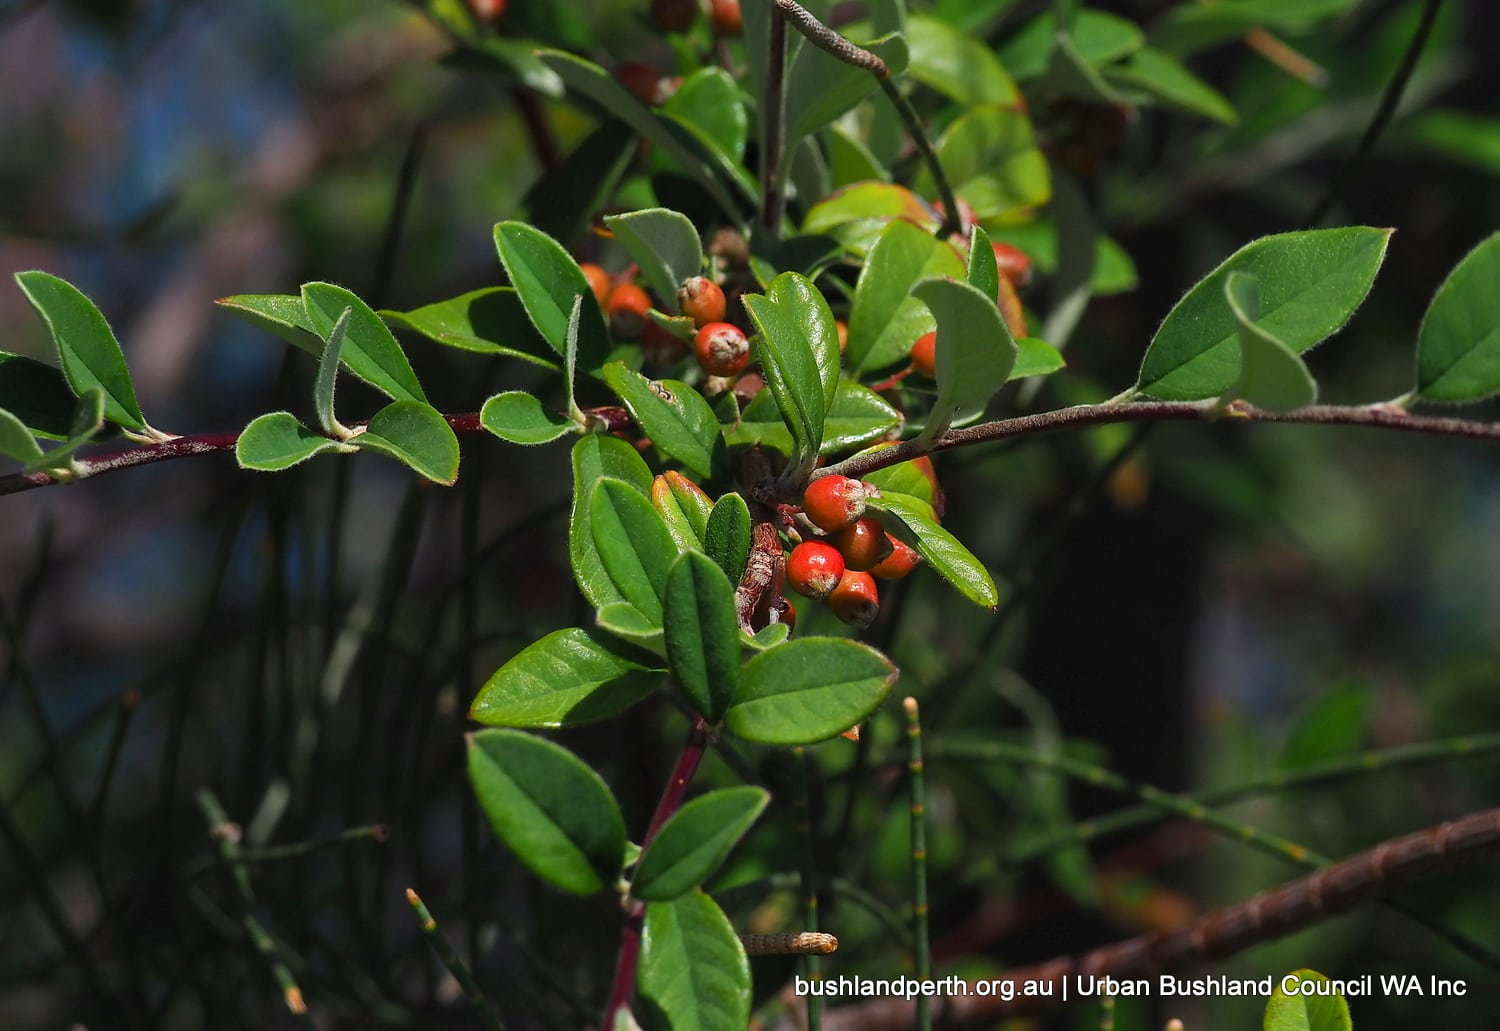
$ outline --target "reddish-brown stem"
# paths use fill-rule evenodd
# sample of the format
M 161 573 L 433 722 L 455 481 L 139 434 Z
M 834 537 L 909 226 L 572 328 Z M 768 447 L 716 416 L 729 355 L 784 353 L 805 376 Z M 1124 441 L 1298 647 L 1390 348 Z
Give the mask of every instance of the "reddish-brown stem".
M 942 998 L 933 1015 L 936 1025 L 952 1029 L 987 1027 L 1011 1017 L 1060 1004 L 1064 993 L 1055 988 L 1067 978 L 1112 976 L 1118 978 L 1166 972 L 1196 963 L 1233 954 L 1255 944 L 1289 934 L 1380 895 L 1396 882 L 1413 879 L 1484 851 L 1500 848 L 1500 809 L 1490 809 L 1385 842 L 1372 849 L 1197 920 L 1183 930 L 1139 936 L 1075 957 L 1064 957 L 1008 972 L 1004 977 L 1016 986 L 1015 996 L 967 994 Z M 915 1004 L 898 999 L 881 999 L 825 1012 L 823 1031 L 903 1031 L 914 1026 Z M 1022 985 L 1053 984 L 1050 996 L 1022 995 Z
M 681 806 L 688 787 L 702 761 L 711 740 L 710 728 L 701 716 L 694 716 L 686 741 L 659 799 L 642 843 L 643 848 L 648 847 L 661 828 Z M 629 1008 L 633 996 L 645 913 L 645 905 L 637 900 L 627 900 L 626 919 L 617 953 L 616 969 L 609 998 L 601 1025 L 601 1031 L 615 1031 L 617 1014 Z

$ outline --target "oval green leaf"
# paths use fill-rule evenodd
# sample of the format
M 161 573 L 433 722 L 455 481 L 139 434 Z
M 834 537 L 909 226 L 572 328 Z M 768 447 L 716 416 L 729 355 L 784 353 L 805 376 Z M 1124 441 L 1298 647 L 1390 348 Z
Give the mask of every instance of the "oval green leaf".
M 1328 982 L 1328 977 L 1309 969 L 1300 969 L 1278 980 L 1276 990 L 1268 1001 L 1263 1021 L 1263 1031 L 1352 1031 L 1352 1020 L 1347 1002 L 1342 995 L 1288 995 L 1283 989 L 1288 978 L 1295 978 L 1299 981 Z
M 739 626 L 735 601 L 735 589 L 721 568 L 705 554 L 691 550 L 678 557 L 669 570 L 664 599 L 663 631 L 671 670 L 696 710 L 711 724 L 718 724 L 738 690 L 740 670 Z
M 522 445 L 536 445 L 548 443 L 578 429 L 577 424 L 564 416 L 544 408 L 534 396 L 522 391 L 509 391 L 489 397 L 480 411 L 480 423 L 487 430 L 503 440 Z
M 1257 324 L 1296 353 L 1302 353 L 1343 327 L 1366 296 L 1384 257 L 1391 231 L 1367 226 L 1288 233 L 1262 238 L 1240 249 L 1194 287 L 1173 307 L 1157 332 L 1144 358 L 1136 388 L 1142 393 L 1165 400 L 1198 400 L 1222 395 L 1235 381 L 1239 372 L 1238 324 L 1224 300 L 1224 281 L 1232 271 L 1251 273 L 1261 282 L 1261 313 Z
M 459 462 L 459 447 L 455 433 L 441 413 L 427 403 L 416 401 L 396 401 L 377 412 L 369 421 L 364 432 L 350 438 L 350 442 L 361 449 L 374 451 L 396 459 L 426 478 L 440 484 L 451 485 L 457 478 Z
M 710 897 L 697 891 L 669 901 L 647 904 L 637 979 L 641 1023 L 649 1031 L 723 1031 L 748 1027 L 751 1001 L 751 979 L 747 956 L 727 917 Z
M 62 371 L 58 368 L 22 355 L 0 352 L 0 408 L 8 412 L 29 431 L 28 435 L 56 439 L 67 439 L 71 426 L 74 396 Z
M 742 89 L 726 71 L 716 67 L 700 68 L 686 77 L 676 92 L 663 103 L 663 111 L 696 130 L 727 158 L 735 162 L 741 158 L 748 138 L 749 122 Z
M 677 290 L 684 279 L 699 274 L 704 263 L 698 231 L 684 214 L 664 208 L 653 208 L 617 215 L 605 216 L 604 222 L 639 266 L 647 285 L 653 289 L 666 311 L 678 313 Z
M 1020 97 L 1015 83 L 982 37 L 964 33 L 940 18 L 914 14 L 908 17 L 906 32 L 909 51 L 908 74 L 914 79 L 937 90 L 964 107 L 990 103 L 1016 106 Z
M 8 410 L 0 408 L 0 454 L 28 463 L 43 456 L 43 452 L 36 439 L 23 421 Z
M 828 411 L 823 424 L 824 438 L 819 450 L 819 455 L 828 455 L 858 447 L 883 438 L 901 424 L 902 414 L 876 393 L 861 385 L 842 379 L 837 385 L 833 406 Z M 725 432 L 730 446 L 758 444 L 788 455 L 793 454 L 794 442 L 778 409 L 776 399 L 763 391 L 743 411 L 737 424 Z
M 77 398 L 72 417 L 69 437 L 63 444 L 26 462 L 22 472 L 28 473 L 44 470 L 67 468 L 73 455 L 95 437 L 104 425 L 104 399 L 102 389 L 95 387 L 86 391 Z
M 1057 348 L 1043 340 L 1031 336 L 1016 340 L 1018 351 L 1016 363 L 1009 376 L 1009 381 L 1050 374 L 1065 367 L 1066 362 L 1062 354 Z
M 606 476 L 593 485 L 590 503 L 591 532 L 602 565 L 621 597 L 648 619 L 658 623 L 661 619 L 668 571 L 679 553 L 660 515 L 647 499 L 626 482 Z
M 622 362 L 610 362 L 603 370 L 604 379 L 619 396 L 654 446 L 692 471 L 705 478 L 713 476 L 715 457 L 723 452 L 723 438 L 719 423 L 707 403 L 695 389 L 677 380 L 653 381 L 629 369 Z
M 594 543 L 590 508 L 593 486 L 606 476 L 627 483 L 645 498 L 649 491 L 652 477 L 648 466 L 631 444 L 614 436 L 594 434 L 579 439 L 572 450 L 573 490 L 569 529 L 569 553 L 573 574 L 583 594 L 596 609 L 624 599 L 607 573 Z
M 468 716 L 476 722 L 507 727 L 554 728 L 576 725 L 614 716 L 651 693 L 660 681 L 663 670 L 651 657 L 601 631 L 577 628 L 555 631 L 516 654 L 489 678 L 476 696 Z
M 1113 85 L 1144 94 L 1161 105 L 1201 116 L 1228 125 L 1238 122 L 1238 114 L 1229 100 L 1173 57 L 1159 50 L 1147 47 L 1133 54 L 1125 63 L 1103 70 L 1104 78 Z
M 315 282 L 302 285 L 301 294 L 309 324 L 320 340 L 327 341 L 336 323 L 346 308 L 352 309 L 348 329 L 340 352 L 343 364 L 355 375 L 395 400 L 425 402 L 425 395 L 405 355 L 388 326 L 368 305 L 351 291 L 331 283 Z
M 809 461 L 819 453 L 826 409 L 817 359 L 803 329 L 802 313 L 794 312 L 774 300 L 768 295 L 746 294 L 742 298 L 747 313 L 759 333 L 754 342 L 753 357 L 761 362 L 767 384 L 791 436 L 793 458 L 798 462 Z
M 438 343 L 461 350 L 513 357 L 550 369 L 559 368 L 555 355 L 537 332 L 513 287 L 487 287 L 405 312 L 383 310 L 379 313 L 390 324 L 416 332 Z
M 281 471 L 323 452 L 348 449 L 337 442 L 308 428 L 289 412 L 281 411 L 261 415 L 246 426 L 237 439 L 235 453 L 240 468 L 262 471 Z
M 835 736 L 863 720 L 879 706 L 894 684 L 899 672 L 884 655 L 866 645 L 846 639 L 810 637 L 789 641 L 752 657 L 742 668 L 740 693 L 726 715 L 725 725 L 731 732 L 744 739 L 768 744 L 792 746 L 808 744 Z
M 314 406 L 319 425 L 325 434 L 347 437 L 349 433 L 338 421 L 335 415 L 335 395 L 341 350 L 347 335 L 353 312 L 352 307 L 346 307 L 330 329 L 319 363 L 313 390 Z
M 468 767 L 471 784 L 482 809 L 496 834 L 529 870 L 560 889 L 579 895 L 591 894 L 616 881 L 622 865 L 626 842 L 623 819 L 610 790 L 596 773 L 561 746 L 519 731 L 492 728 L 468 736 Z
M 931 507 L 917 498 L 892 492 L 883 492 L 880 497 L 870 499 L 870 507 L 889 515 L 910 540 L 931 566 L 965 597 L 977 604 L 992 608 L 998 604 L 999 592 L 994 580 L 981 562 L 937 522 Z
M 990 219 L 1040 207 L 1052 195 L 1047 160 L 1037 147 L 1029 117 L 1015 108 L 993 105 L 972 108 L 952 123 L 937 145 L 937 155 L 956 194 L 970 205 L 977 219 Z M 928 171 L 921 169 L 912 188 L 924 196 L 935 196 L 937 191 Z
M 912 287 L 912 295 L 928 306 L 937 322 L 936 365 L 938 396 L 922 435 L 924 439 L 933 440 L 954 423 L 978 418 L 995 392 L 1009 379 L 1019 351 L 993 299 L 968 283 L 952 279 L 926 279 Z
M 704 548 L 709 557 L 722 569 L 731 584 L 738 585 L 747 565 L 751 534 L 751 519 L 747 504 L 739 493 L 727 493 L 718 499 L 709 515 L 704 534 Z
M 1458 263 L 1439 288 L 1424 317 L 1419 337 L 1417 364 L 1417 393 L 1424 399 L 1443 402 L 1478 401 L 1500 392 L 1500 294 L 1495 287 L 1500 280 L 1500 232 L 1487 238 Z
M 850 64 L 812 45 L 803 45 L 797 50 L 788 73 L 785 87 L 787 139 L 789 145 L 835 120 L 879 88 L 877 80 L 869 71 Z M 892 33 L 859 45 L 883 59 L 894 76 L 907 68 L 908 52 L 904 37 L 898 33 Z
M 917 338 L 936 327 L 933 315 L 926 305 L 909 294 L 912 286 L 923 278 L 945 276 L 961 279 L 965 274 L 964 264 L 952 247 L 907 220 L 894 220 L 887 226 L 867 258 L 856 285 L 854 301 L 850 316 L 847 359 L 851 375 L 858 377 L 864 369 L 881 369 L 904 358 Z
M 592 295 L 587 281 L 578 265 L 560 244 L 535 228 L 521 222 L 500 222 L 494 226 L 494 237 L 500 260 L 535 329 L 558 355 L 566 354 L 569 322 L 577 297 Z M 609 337 L 601 311 L 596 304 L 586 304 L 581 308 L 578 332 L 578 362 L 584 371 L 596 375 L 611 351 Z
M 1260 308 L 1259 284 L 1253 275 L 1235 271 L 1227 276 L 1224 284 L 1226 299 L 1239 327 L 1241 358 L 1241 371 L 1236 383 L 1220 400 L 1224 403 L 1241 398 L 1258 407 L 1273 411 L 1286 411 L 1312 404 L 1317 398 L 1317 385 L 1301 358 L 1256 322 Z
M 741 786 L 712 792 L 688 802 L 666 822 L 647 847 L 632 881 L 631 895 L 649 901 L 668 901 L 687 894 L 700 886 L 712 876 L 735 845 L 751 827 L 769 802 L 770 794 L 758 787 Z
M 1139 28 L 1131 21 L 1106 12 L 1085 9 L 1076 12 L 1068 33 L 1078 54 L 1089 64 L 1096 67 L 1115 61 L 1142 46 L 1144 38 Z M 1057 31 L 1057 20 L 1055 14 L 1048 12 L 1038 15 L 1017 33 L 1000 49 L 999 57 L 1011 74 L 1023 81 L 1041 76 L 1048 71 L 1048 60 Z
M 103 391 L 106 419 L 127 429 L 139 431 L 146 429 L 121 348 L 102 313 L 82 292 L 62 279 L 42 271 L 27 271 L 15 274 L 17 283 L 47 325 L 58 351 L 63 374 L 73 393 L 78 396 L 95 386 Z

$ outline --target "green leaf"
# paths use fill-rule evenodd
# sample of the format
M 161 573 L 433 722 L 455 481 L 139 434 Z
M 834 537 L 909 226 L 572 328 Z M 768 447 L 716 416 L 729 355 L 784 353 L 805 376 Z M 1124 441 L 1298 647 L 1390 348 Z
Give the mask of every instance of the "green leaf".
M 865 719 L 880 705 L 894 684 L 899 672 L 884 655 L 869 646 L 847 639 L 810 637 L 793 640 L 755 655 L 742 668 L 740 693 L 726 715 L 725 725 L 732 733 L 747 740 L 776 745 L 803 745 L 833 737 Z
M 742 635 L 742 640 L 750 647 L 758 651 L 762 651 L 781 644 L 788 639 L 790 632 L 789 626 L 784 623 L 771 623 L 747 638 Z
M 806 329 L 811 313 L 782 302 L 773 291 L 777 285 L 796 273 L 785 273 L 772 283 L 765 295 L 745 294 L 742 299 L 747 313 L 758 331 L 753 356 L 761 362 L 767 384 L 792 437 L 795 462 L 809 462 L 819 451 L 827 406 L 819 362 Z
M 766 290 L 766 296 L 800 324 L 802 333 L 812 352 L 821 386 L 825 409 L 832 405 L 840 378 L 839 372 L 841 357 L 835 320 L 826 299 L 807 276 L 797 272 L 786 272 L 776 277 Z
M 826 415 L 823 426 L 824 438 L 818 454 L 827 455 L 855 448 L 882 438 L 901 423 L 901 413 L 877 394 L 863 386 L 844 380 L 839 383 L 833 405 Z M 763 391 L 744 410 L 737 425 L 725 433 L 731 447 L 757 443 L 788 455 L 793 453 L 793 440 L 779 414 L 775 398 Z
M 104 424 L 104 397 L 101 388 L 93 387 L 79 395 L 75 405 L 68 439 L 63 444 L 26 462 L 22 472 L 29 473 L 45 470 L 63 469 L 68 467 L 73 455 L 96 436 Z
M 749 121 L 742 90 L 725 70 L 715 67 L 699 68 L 684 79 L 680 87 L 663 103 L 663 111 L 695 129 L 729 159 L 737 161 L 742 157 L 748 138 Z
M 558 355 L 566 354 L 569 319 L 577 297 L 592 295 L 582 270 L 573 259 L 556 241 L 528 225 L 517 222 L 500 222 L 494 226 L 494 238 L 501 261 L 533 325 Z M 610 349 L 608 332 L 600 309 L 593 303 L 581 307 L 578 334 L 579 361 L 586 372 L 596 374 L 607 359 Z
M 982 563 L 937 522 L 930 505 L 915 497 L 883 490 L 880 497 L 870 499 L 870 507 L 891 517 L 897 530 L 906 530 L 904 534 L 935 570 L 947 580 L 965 597 L 979 605 L 993 608 L 999 603 L 999 593 L 996 584 Z
M 1051 191 L 1047 161 L 1036 145 L 1030 121 L 1024 113 L 1008 107 L 988 105 L 972 108 L 953 122 L 937 144 L 937 155 L 956 194 L 970 205 L 978 219 L 1000 218 L 1039 207 L 1049 199 Z M 925 167 L 919 171 L 913 189 L 925 196 L 936 195 L 937 189 Z
M 457 478 L 459 462 L 459 449 L 456 435 L 442 414 L 426 403 L 417 401 L 395 401 L 378 412 L 369 421 L 363 432 L 349 439 L 359 449 L 378 452 L 403 463 L 425 478 L 444 485 L 451 485 Z
M 593 434 L 581 438 L 574 446 L 572 453 L 573 484 L 572 503 L 569 526 L 569 554 L 574 576 L 583 594 L 594 607 L 599 608 L 625 599 L 606 572 L 593 539 L 591 511 L 592 491 L 596 482 L 606 477 L 626 482 L 644 498 L 648 493 L 653 479 L 648 466 L 631 444 L 611 435 Z
M 1106 81 L 1082 52 L 1069 34 L 1059 31 L 1055 35 L 1042 88 L 1063 96 L 1076 98 L 1088 104 L 1118 105 L 1124 103 L 1123 98 Z
M 1153 44 L 1180 57 L 1210 47 L 1259 27 L 1271 28 L 1295 34 L 1309 30 L 1320 22 L 1342 14 L 1353 6 L 1356 0 L 1220 0 L 1213 4 L 1185 4 L 1174 7 L 1153 22 L 1150 35 Z
M 1173 57 L 1159 50 L 1147 47 L 1136 52 L 1125 63 L 1104 70 L 1104 78 L 1113 85 L 1141 92 L 1163 105 L 1208 118 L 1226 125 L 1236 124 L 1238 115 L 1230 101 Z
M 514 289 L 510 287 L 488 287 L 406 312 L 383 310 L 379 313 L 390 324 L 416 332 L 440 344 L 462 350 L 517 358 L 550 369 L 560 368 L 554 354 L 532 324 Z
M 679 553 L 662 519 L 648 499 L 625 481 L 606 477 L 593 484 L 590 503 L 590 520 L 594 543 L 603 566 L 621 597 L 652 622 L 661 622 L 668 570 Z
M 739 493 L 728 493 L 721 496 L 715 503 L 707 521 L 704 537 L 704 551 L 723 571 L 731 584 L 739 584 L 747 564 L 751 538 L 751 519 L 747 504 Z
M 238 437 L 235 450 L 237 462 L 241 468 L 262 471 L 282 471 L 318 454 L 330 451 L 350 451 L 354 450 L 308 428 L 289 412 L 280 411 L 261 415 L 248 424 Z
M 639 149 L 640 138 L 636 131 L 617 119 L 607 118 L 570 151 L 556 167 L 542 173 L 527 190 L 521 201 L 518 218 L 558 241 L 573 242 L 587 228 L 594 213 L 608 206 Z M 559 197 L 569 198 L 569 203 L 556 203 Z
M 1009 380 L 1025 379 L 1034 376 L 1051 374 L 1065 367 L 1066 363 L 1061 352 L 1055 347 L 1043 340 L 1027 336 L 1016 341 L 1018 352 L 1017 361 L 1009 376 Z
M 1078 54 L 1090 65 L 1097 67 L 1117 60 L 1139 49 L 1145 43 L 1141 31 L 1135 24 L 1121 17 L 1101 11 L 1085 9 L 1076 13 L 1068 33 Z M 1048 12 L 1038 15 L 1000 48 L 999 56 L 1005 67 L 1016 79 L 1024 81 L 1040 77 L 1047 72 L 1049 56 L 1058 30 L 1055 13 Z
M 79 396 L 94 386 L 104 391 L 105 417 L 110 421 L 129 430 L 144 431 L 147 427 L 140 410 L 122 351 L 104 316 L 82 292 L 62 279 L 42 271 L 16 272 L 16 282 L 47 325 L 59 353 L 62 372 L 73 393 Z
M 975 225 L 971 230 L 969 251 L 966 262 L 965 280 L 984 295 L 998 297 L 999 287 L 999 273 L 994 251 L 989 236 L 981 226 Z
M 65 440 L 70 430 L 74 404 L 74 395 L 61 369 L 22 355 L 0 352 L 0 408 L 8 412 L 28 430 L 28 435 Z
M 426 398 L 405 355 L 388 326 L 368 305 L 349 290 L 331 283 L 313 282 L 302 285 L 301 294 L 309 323 L 321 341 L 326 341 L 346 308 L 352 309 L 347 332 L 340 351 L 343 363 L 352 373 L 394 400 L 424 402 Z
M 1300 709 L 1283 738 L 1284 742 L 1274 764 L 1278 770 L 1290 770 L 1350 755 L 1367 746 L 1374 693 L 1362 682 L 1347 682 L 1336 685 L 1316 696 Z
M 968 283 L 950 279 L 926 279 L 912 287 L 912 294 L 930 307 L 937 322 L 936 365 L 938 396 L 921 437 L 934 440 L 955 422 L 979 418 L 992 395 L 1008 380 L 1019 352 L 993 300 Z
M 938 226 L 940 219 L 932 208 L 905 186 L 884 182 L 858 182 L 836 191 L 810 208 L 802 226 L 803 233 L 811 235 L 828 234 L 836 236 L 857 255 L 865 254 L 892 219 L 903 219 L 931 232 Z M 853 240 L 843 229 L 852 224 L 860 227 Z M 865 236 L 870 236 L 868 243 L 863 242 Z
M 310 321 L 305 304 L 300 295 L 234 295 L 217 299 L 215 303 L 249 323 L 316 357 L 321 355 L 323 342 Z
M 664 824 L 656 836 L 647 846 L 631 884 L 631 896 L 647 901 L 669 901 L 692 892 L 710 878 L 738 842 L 754 823 L 771 799 L 769 793 L 758 787 L 741 786 L 712 792 L 689 801 Z
M 1417 372 L 1417 391 L 1423 399 L 1445 402 L 1478 401 L 1500 391 L 1500 296 L 1494 286 L 1500 279 L 1500 232 L 1486 239 L 1460 261 L 1439 288 L 1424 317 L 1418 341 Z
M 703 490 L 690 480 L 680 474 L 669 472 L 665 478 L 673 496 L 691 529 L 694 539 L 701 543 L 704 538 L 714 503 Z
M 1289 995 L 1283 990 L 1287 978 L 1295 978 L 1300 982 L 1328 982 L 1328 977 L 1309 969 L 1300 969 L 1277 980 L 1277 987 L 1267 1004 L 1263 1021 L 1263 1031 L 1352 1031 L 1352 1020 L 1347 1002 L 1341 994 L 1327 995 Z
M 469 717 L 479 723 L 511 727 L 556 728 L 596 721 L 615 715 L 650 694 L 661 680 L 662 664 L 604 632 L 573 627 L 548 634 L 511 658 L 486 681 L 473 702 Z
M 1229 274 L 1224 281 L 1225 296 L 1239 327 L 1241 354 L 1241 370 L 1235 385 L 1221 398 L 1224 403 L 1240 397 L 1258 407 L 1273 411 L 1286 411 L 1312 404 L 1317 397 L 1317 385 L 1301 358 L 1283 343 L 1256 323 L 1260 309 L 1259 281 L 1251 274 L 1236 271 Z
M 1261 282 L 1260 327 L 1300 354 L 1342 328 L 1367 294 L 1384 257 L 1392 230 L 1358 227 L 1288 233 L 1259 239 L 1240 249 L 1194 287 L 1174 307 L 1159 328 L 1145 356 L 1136 388 L 1142 393 L 1165 400 L 1195 400 L 1219 396 L 1233 384 L 1239 372 L 1238 324 L 1224 300 L 1224 280 L 1234 271 L 1250 273 Z
M 664 310 L 678 314 L 677 293 L 681 281 L 702 271 L 703 257 L 698 233 L 690 219 L 680 213 L 663 208 L 652 208 L 624 214 L 605 216 L 604 222 L 639 266 L 647 285 L 654 290 Z
M 628 602 L 620 601 L 607 604 L 596 611 L 596 623 L 599 628 L 662 657 L 664 662 L 665 646 L 661 621 L 649 618 Z
M 910 77 L 937 90 L 965 108 L 985 104 L 1017 105 L 1020 98 L 1015 82 L 982 38 L 963 32 L 944 20 L 929 16 L 913 15 L 906 19 Z
M 940 503 L 939 492 L 934 476 L 931 472 L 931 458 L 904 462 L 868 473 L 863 477 L 864 481 L 876 487 L 883 493 L 895 493 L 915 498 L 929 511 L 936 509 Z
M 891 221 L 869 254 L 857 282 L 850 320 L 846 357 L 851 375 L 857 377 L 866 369 L 883 369 L 908 355 L 914 341 L 937 326 L 931 311 L 920 299 L 910 296 L 910 288 L 921 279 L 937 276 L 964 277 L 964 264 L 952 247 L 905 220 Z
M 320 427 L 325 434 L 337 436 L 344 439 L 350 432 L 337 421 L 334 408 L 337 373 L 340 365 L 340 353 L 347 334 L 353 311 L 352 307 L 346 307 L 330 329 L 325 347 L 319 363 L 313 391 L 314 406 Z
M 664 598 L 663 632 L 671 670 L 697 711 L 711 724 L 718 724 L 738 690 L 740 667 L 739 626 L 735 601 L 735 588 L 718 565 L 702 552 L 689 551 L 679 556 L 669 570 Z
M 788 73 L 785 87 L 787 139 L 788 146 L 834 121 L 876 90 L 879 84 L 869 71 L 849 64 L 811 45 L 804 45 L 797 50 Z M 908 55 L 906 43 L 901 34 L 891 33 L 869 42 L 855 41 L 885 61 L 892 75 L 899 75 L 907 67 Z
M 621 870 L 626 842 L 623 818 L 609 789 L 597 774 L 567 750 L 551 742 L 519 731 L 492 728 L 468 736 L 468 765 L 470 780 L 484 814 L 500 839 L 530 871 L 560 889 L 579 895 L 591 894 L 615 882 Z
M 480 411 L 480 423 L 487 430 L 503 440 L 522 445 L 536 445 L 548 443 L 579 429 L 578 425 L 565 416 L 545 409 L 537 398 L 523 391 L 508 391 L 489 397 Z
M 43 456 L 43 452 L 37 441 L 24 422 L 10 411 L 0 408 L 0 454 L 28 463 Z
M 751 978 L 747 956 L 727 917 L 710 897 L 697 891 L 666 902 L 647 903 L 637 978 L 639 1015 L 646 1031 L 725 1031 L 749 1026 L 751 999 Z
M 705 478 L 712 477 L 716 458 L 722 453 L 723 439 L 719 424 L 708 404 L 695 389 L 677 380 L 653 381 L 629 369 L 622 362 L 610 362 L 603 370 L 604 379 L 619 396 L 654 446 L 692 471 Z

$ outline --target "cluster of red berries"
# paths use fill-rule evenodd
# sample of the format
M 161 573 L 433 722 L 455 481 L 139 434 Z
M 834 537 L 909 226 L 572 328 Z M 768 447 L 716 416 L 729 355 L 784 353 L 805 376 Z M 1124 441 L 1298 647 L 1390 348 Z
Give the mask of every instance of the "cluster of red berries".
M 701 275 L 689 277 L 678 288 L 677 301 L 681 313 L 691 319 L 696 329 L 693 345 L 693 353 L 703 371 L 710 376 L 733 377 L 744 371 L 750 360 L 749 340 L 741 329 L 726 321 L 727 301 L 722 288 L 710 278 Z M 644 289 L 628 278 L 616 282 L 601 266 L 587 263 L 580 266 L 596 299 L 607 317 L 612 335 L 623 340 L 640 340 L 649 360 L 657 364 L 666 364 L 679 358 L 684 349 L 680 341 L 650 318 L 651 298 Z
M 833 474 L 813 481 L 803 494 L 802 512 L 811 523 L 824 532 L 824 536 L 804 540 L 793 548 L 786 564 L 786 581 L 795 591 L 815 600 L 825 600 L 841 620 L 860 629 L 869 626 L 879 611 L 879 594 L 874 578 L 899 579 L 910 573 L 921 561 L 921 556 L 904 542 L 887 533 L 876 519 L 866 516 L 866 506 L 873 489 L 861 481 Z

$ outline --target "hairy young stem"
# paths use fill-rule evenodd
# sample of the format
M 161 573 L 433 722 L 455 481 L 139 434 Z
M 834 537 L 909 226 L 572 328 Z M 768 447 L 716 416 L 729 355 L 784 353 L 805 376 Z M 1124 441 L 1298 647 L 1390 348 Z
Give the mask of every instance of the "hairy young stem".
M 1059 985 L 1065 978 L 1150 975 L 1225 956 L 1291 933 L 1382 894 L 1392 884 L 1423 876 L 1485 851 L 1500 848 L 1500 808 L 1473 814 L 1387 842 L 1342 862 L 1206 916 L 1179 931 L 1140 936 L 1075 957 L 1064 957 L 1009 972 L 1004 976 L 1018 987 L 1013 998 L 1007 1000 L 999 994 L 943 997 L 937 1006 L 936 1022 L 952 1030 L 990 1026 L 1005 1019 L 1058 1004 L 1062 992 L 1054 990 L 1050 997 L 1025 996 L 1019 989 L 1028 982 Z M 897 999 L 880 999 L 827 1012 L 824 1021 L 825 1031 L 904 1031 L 912 1026 L 915 1004 Z

